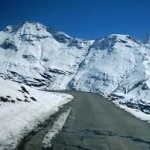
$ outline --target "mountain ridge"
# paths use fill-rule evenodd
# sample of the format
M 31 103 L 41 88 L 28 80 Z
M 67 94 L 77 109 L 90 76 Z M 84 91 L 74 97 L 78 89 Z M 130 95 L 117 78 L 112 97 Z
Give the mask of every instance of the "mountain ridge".
M 0 32 L 0 76 L 6 79 L 8 79 L 42 89 L 60 90 L 63 89 L 73 89 L 93 92 L 98 93 L 107 97 L 115 97 L 114 101 L 119 102 L 125 105 L 130 102 L 132 106 L 135 105 L 142 106 L 137 103 L 142 100 L 148 107 L 150 103 L 150 99 L 146 98 L 150 92 L 150 83 L 149 79 L 150 75 L 149 65 L 150 63 L 150 47 L 148 43 L 141 42 L 130 35 L 112 34 L 106 37 L 94 40 L 83 40 L 78 38 L 74 38 L 61 31 L 57 31 L 49 28 L 39 23 L 35 23 L 25 22 L 17 27 L 7 26 L 5 30 Z M 144 111 L 149 113 L 149 107 Z

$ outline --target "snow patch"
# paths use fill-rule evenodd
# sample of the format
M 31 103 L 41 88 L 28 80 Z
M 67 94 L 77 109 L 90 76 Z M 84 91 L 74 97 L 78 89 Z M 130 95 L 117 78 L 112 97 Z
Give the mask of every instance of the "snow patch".
M 70 113 L 71 109 L 68 109 L 66 112 L 62 113 L 56 121 L 55 121 L 53 126 L 52 127 L 52 128 L 45 136 L 42 143 L 43 143 L 43 147 L 46 148 L 53 146 L 51 144 L 52 137 L 53 139 L 59 132 L 63 127 Z

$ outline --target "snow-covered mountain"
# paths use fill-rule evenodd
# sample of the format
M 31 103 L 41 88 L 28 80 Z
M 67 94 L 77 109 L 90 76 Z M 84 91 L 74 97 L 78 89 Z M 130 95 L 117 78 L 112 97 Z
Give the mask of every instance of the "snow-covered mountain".
M 88 48 L 92 43 L 92 41 L 85 41 L 78 39 L 73 38 L 62 32 L 57 31 L 47 28 L 41 24 L 37 23 L 32 23 L 26 22 L 18 26 L 7 26 L 5 30 L 0 32 L 0 64 L 1 66 L 0 71 L 1 75 L 5 78 L 9 78 L 16 81 L 25 83 L 32 86 L 48 87 L 52 89 L 65 88 L 67 84 L 74 75 L 78 69 L 80 64 L 84 59 L 88 52 Z
M 148 35 L 142 43 L 131 36 L 127 35 L 113 34 L 103 38 L 95 40 L 84 40 L 71 37 L 63 32 L 48 28 L 39 23 L 25 22 L 17 26 L 7 26 L 4 30 L 0 32 L 0 113 L 1 122 L 0 127 L 0 149 L 14 149 L 23 137 L 51 115 L 57 112 L 61 106 L 70 101 L 74 97 L 64 94 L 52 93 L 37 89 L 54 89 L 58 90 L 63 89 L 73 89 L 92 92 L 101 94 L 107 97 L 120 107 L 130 112 L 137 117 L 147 121 L 150 123 L 150 35 Z
M 145 40 L 143 43 L 128 35 L 113 34 L 103 38 L 95 40 L 84 40 L 71 37 L 63 32 L 50 29 L 39 23 L 24 22 L 18 26 L 7 26 L 5 30 L 0 32 L 0 76 L 4 78 L 19 82 L 22 82 L 28 85 L 44 89 L 68 89 L 66 88 L 95 92 L 104 95 L 108 97 L 112 97 L 120 104 L 133 108 L 137 108 L 146 113 L 150 113 L 150 51 L 149 40 Z
M 102 94 L 103 95 L 113 97 L 115 103 L 127 106 L 128 107 L 139 110 L 147 114 L 150 114 L 150 55 L 150 49 L 148 46 L 141 43 L 134 38 L 128 35 L 119 35 L 113 34 L 109 36 L 102 39 L 95 40 L 89 51 L 89 52 L 85 59 L 80 66 L 79 70 L 69 84 L 70 87 L 78 90 L 82 90 L 89 91 Z
M 119 83 L 119 85 L 116 89 L 111 95 L 114 97 L 116 96 L 116 101 L 119 101 L 120 104 L 126 105 L 131 108 L 138 109 L 145 113 L 150 114 L 150 75 L 150 57 L 149 50 L 147 48 L 146 52 L 143 53 L 142 60 L 137 62 L 133 69 L 132 69 L 123 81 Z
M 86 58 L 82 64 L 75 77 L 71 82 L 70 84 L 77 89 L 81 89 L 84 88 L 85 90 L 89 90 L 93 92 L 96 92 L 101 93 L 107 95 L 114 91 L 118 86 L 121 81 L 125 78 L 130 71 L 135 66 L 137 62 L 142 60 L 142 54 L 140 54 L 144 49 L 143 45 L 140 44 L 140 43 L 130 36 L 126 35 L 121 35 L 113 34 L 109 36 L 102 39 L 95 40 L 95 41 L 91 47 L 89 52 Z

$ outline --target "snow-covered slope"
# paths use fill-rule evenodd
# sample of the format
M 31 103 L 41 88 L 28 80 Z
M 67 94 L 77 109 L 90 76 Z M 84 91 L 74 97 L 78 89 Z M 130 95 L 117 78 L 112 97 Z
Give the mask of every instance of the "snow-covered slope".
M 23 82 L 29 85 L 44 87 L 49 87 L 52 89 L 65 88 L 67 84 L 74 75 L 78 68 L 80 63 L 82 62 L 88 51 L 89 45 L 93 44 L 89 41 L 84 41 L 79 39 L 75 39 L 65 34 L 65 33 L 46 28 L 46 27 L 38 23 L 32 23 L 26 22 L 18 26 L 7 26 L 5 30 L 0 32 L 0 63 L 1 67 L 0 70 L 1 76 L 20 82 Z
M 91 47 L 88 54 L 85 59 L 80 66 L 79 70 L 69 84 L 69 87 L 79 90 L 89 91 L 101 94 L 112 99 L 118 105 L 124 109 L 128 111 L 137 117 L 150 122 L 150 115 L 149 117 L 150 111 L 150 47 L 141 43 L 132 37 L 128 35 L 118 35 L 114 34 L 105 38 L 96 40 Z M 141 114 L 145 112 L 147 114 Z
M 0 32 L 0 76 L 4 78 L 23 83 L 34 87 L 52 89 L 64 89 L 69 88 L 79 90 L 89 91 L 101 94 L 106 96 L 115 98 L 115 101 L 119 102 L 121 105 L 125 105 L 132 108 L 137 108 L 146 113 L 150 112 L 149 104 L 150 102 L 150 70 L 149 72 L 150 64 L 150 50 L 149 35 L 143 43 L 128 35 L 113 34 L 101 39 L 93 40 L 88 41 L 71 37 L 63 32 L 50 29 L 39 23 L 24 22 L 18 26 L 7 26 L 5 30 Z M 128 101 L 134 101 L 132 103 Z
M 34 88 L 29 87 L 23 84 L 14 83 L 14 82 L 0 78 L 0 150 L 9 150 L 14 149 L 24 136 L 26 135 L 36 127 L 43 122 L 53 114 L 57 112 L 59 109 L 59 107 L 68 102 L 72 99 L 72 96 L 64 94 L 53 93 L 42 91 L 37 90 Z
M 114 35 L 114 34 L 105 38 L 96 40 L 91 47 L 87 56 L 83 63 L 80 65 L 80 69 L 78 71 L 76 75 L 73 79 L 70 84 L 70 87 L 73 87 L 77 89 L 80 89 L 88 91 L 96 92 L 107 95 L 114 91 L 118 86 L 121 81 L 125 78 L 132 68 L 134 68 L 137 63 L 138 62 L 142 60 L 142 55 L 140 54 L 144 49 L 144 48 L 140 43 L 130 36 L 126 35 Z
M 119 103 L 127 106 L 131 108 L 138 109 L 145 113 L 150 114 L 150 55 L 149 55 L 145 53 L 145 55 L 143 55 L 143 60 L 138 62 L 135 66 L 130 72 L 126 78 L 120 83 L 118 87 L 111 95 L 114 97 L 116 96 L 116 100 L 114 101 L 119 101 Z

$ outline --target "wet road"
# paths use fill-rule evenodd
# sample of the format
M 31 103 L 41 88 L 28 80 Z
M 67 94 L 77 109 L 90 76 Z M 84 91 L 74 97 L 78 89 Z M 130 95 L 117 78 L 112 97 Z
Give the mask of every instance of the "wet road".
M 81 92 L 71 91 L 66 93 L 68 93 L 74 96 L 74 101 L 70 104 L 72 108 L 72 111 L 65 125 L 62 130 L 52 141 L 52 148 L 49 148 L 49 150 L 150 150 L 150 124 L 149 124 L 134 117 L 128 113 L 114 105 L 114 104 L 102 97 L 96 94 Z M 44 135 L 37 133 L 39 135 L 35 137 L 37 138 L 31 136 L 29 140 L 25 142 L 20 150 L 25 149 L 29 149 L 33 150 L 35 149 L 34 145 L 36 145 L 36 141 L 37 139 L 39 144 Z M 36 150 L 41 149 L 38 145 Z M 46 132 L 44 128 L 42 130 Z

